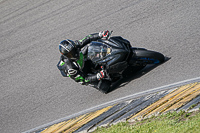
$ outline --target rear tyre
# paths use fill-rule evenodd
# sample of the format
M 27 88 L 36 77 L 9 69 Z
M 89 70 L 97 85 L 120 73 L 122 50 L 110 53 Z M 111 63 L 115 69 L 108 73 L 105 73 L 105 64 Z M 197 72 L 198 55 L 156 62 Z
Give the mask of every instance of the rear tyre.
M 123 77 L 125 78 L 130 76 L 142 70 L 145 66 L 130 66 L 127 68 L 126 69 L 122 74 Z
M 99 87 L 97 87 L 100 92 L 101 90 L 101 92 L 106 94 L 110 91 L 111 81 L 105 80 L 103 80 L 103 79 L 99 81 L 98 86 Z

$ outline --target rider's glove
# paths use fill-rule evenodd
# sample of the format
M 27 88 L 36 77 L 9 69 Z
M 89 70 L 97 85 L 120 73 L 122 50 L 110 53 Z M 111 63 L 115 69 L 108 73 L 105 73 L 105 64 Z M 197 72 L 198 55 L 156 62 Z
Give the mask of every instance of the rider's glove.
M 108 39 L 110 37 L 111 33 L 111 31 L 110 33 L 107 29 L 106 31 L 103 31 L 99 32 L 99 36 L 103 39 Z
M 104 70 L 101 70 L 97 75 L 97 79 L 100 80 L 104 78 L 105 77 L 105 73 Z

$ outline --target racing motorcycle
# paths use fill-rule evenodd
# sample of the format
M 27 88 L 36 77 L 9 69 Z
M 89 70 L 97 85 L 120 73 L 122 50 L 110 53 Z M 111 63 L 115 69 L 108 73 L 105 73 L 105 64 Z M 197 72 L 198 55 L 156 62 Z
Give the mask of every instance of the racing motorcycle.
M 138 70 L 138 71 L 142 69 L 148 64 L 158 64 L 164 62 L 165 58 L 164 55 L 158 52 L 154 51 L 152 51 L 142 48 L 131 47 L 130 42 L 127 40 L 119 36 L 113 36 L 106 40 L 101 40 L 91 42 L 88 47 L 87 55 L 88 59 L 92 61 L 92 63 L 96 65 L 95 66 L 94 70 L 97 72 L 102 69 L 106 72 L 106 77 L 103 79 L 112 82 L 114 82 L 126 76 L 124 72 L 125 72 L 126 69 L 134 70 Z

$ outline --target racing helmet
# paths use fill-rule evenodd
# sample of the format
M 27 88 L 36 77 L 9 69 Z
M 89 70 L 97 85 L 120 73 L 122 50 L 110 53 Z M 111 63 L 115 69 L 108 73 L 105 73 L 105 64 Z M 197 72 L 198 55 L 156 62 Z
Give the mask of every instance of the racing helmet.
M 59 49 L 62 55 L 66 56 L 71 59 L 77 59 L 79 54 L 78 50 L 75 46 L 75 43 L 71 40 L 67 39 L 62 41 L 61 41 L 59 45 Z

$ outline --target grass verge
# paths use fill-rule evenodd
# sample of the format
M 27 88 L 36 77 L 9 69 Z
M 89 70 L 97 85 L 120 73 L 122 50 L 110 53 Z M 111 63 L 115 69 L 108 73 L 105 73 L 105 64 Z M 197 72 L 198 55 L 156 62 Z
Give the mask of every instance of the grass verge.
M 166 114 L 162 114 L 158 116 L 152 116 L 151 118 L 145 119 L 141 121 L 136 121 L 132 123 L 124 122 L 119 123 L 115 125 L 113 125 L 109 127 L 104 127 L 98 128 L 92 133 L 145 133 L 156 133 L 154 132 L 161 133 L 199 133 L 200 129 L 200 111 L 193 112 L 189 113 L 184 111 L 179 111 L 181 112 L 169 112 Z

